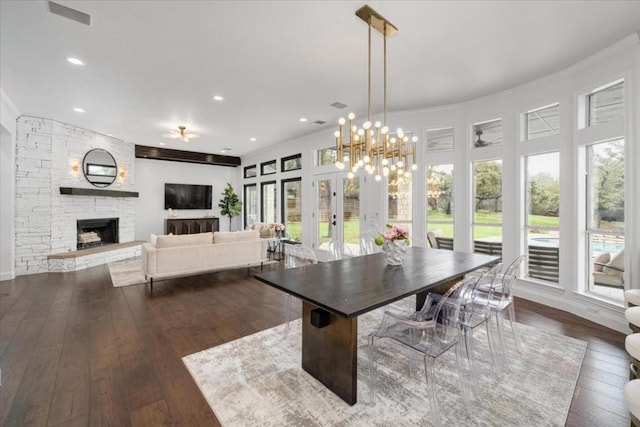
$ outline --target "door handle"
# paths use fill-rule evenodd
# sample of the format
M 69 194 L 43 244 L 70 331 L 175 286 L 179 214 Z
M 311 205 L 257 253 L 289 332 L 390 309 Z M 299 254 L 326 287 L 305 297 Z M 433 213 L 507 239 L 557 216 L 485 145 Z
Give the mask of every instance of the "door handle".
M 336 222 L 334 219 L 332 222 L 333 227 L 334 226 L 336 226 Z

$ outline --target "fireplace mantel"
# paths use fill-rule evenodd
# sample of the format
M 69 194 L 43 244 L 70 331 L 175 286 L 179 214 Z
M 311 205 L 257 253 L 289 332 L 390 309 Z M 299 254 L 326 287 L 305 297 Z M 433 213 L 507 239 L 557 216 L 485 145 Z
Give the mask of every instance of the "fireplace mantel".
M 60 187 L 60 194 L 68 195 L 85 196 L 95 196 L 102 197 L 100 196 L 113 197 L 133 197 L 137 198 L 140 194 L 137 192 L 129 191 L 113 190 L 109 190 L 89 188 L 67 187 Z

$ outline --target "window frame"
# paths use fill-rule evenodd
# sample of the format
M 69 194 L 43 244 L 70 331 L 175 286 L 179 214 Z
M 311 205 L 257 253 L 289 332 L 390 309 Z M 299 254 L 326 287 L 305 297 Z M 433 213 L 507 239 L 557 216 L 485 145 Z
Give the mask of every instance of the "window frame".
M 302 155 L 303 154 L 299 153 L 298 154 L 285 157 L 281 158 L 281 169 L 280 167 L 281 172 L 288 172 L 292 171 L 301 170 L 302 168 Z M 285 168 L 285 165 L 287 161 L 291 160 L 295 160 L 300 158 L 299 167 L 289 169 Z
M 281 192 L 280 196 L 281 202 L 281 221 L 285 226 L 285 230 L 287 230 L 288 226 L 286 222 L 287 220 L 286 210 L 287 208 L 286 199 L 287 195 L 286 194 L 285 187 L 288 183 L 295 182 L 300 182 L 300 203 L 301 217 L 303 208 L 302 205 L 303 198 L 302 197 L 302 192 L 304 189 L 302 186 L 302 181 L 303 183 L 302 177 L 297 177 L 293 178 L 285 179 L 281 180 Z M 302 217 L 301 219 L 301 225 L 302 223 Z
M 254 183 L 250 184 L 245 184 L 243 187 L 243 214 L 244 226 L 246 227 L 251 224 L 248 224 L 247 211 L 248 204 L 247 203 L 247 191 L 250 187 L 254 187 L 255 192 L 256 196 L 256 200 L 258 197 L 258 192 L 257 183 Z M 258 211 L 259 206 L 257 203 L 257 199 L 256 201 L 256 211 Z M 258 217 L 258 212 L 256 212 L 256 221 Z
M 270 185 L 274 186 L 275 195 L 274 200 L 274 216 L 273 223 L 277 221 L 277 180 L 271 181 L 260 182 L 260 216 L 261 222 L 266 223 L 265 212 L 266 212 L 265 205 L 265 200 L 264 198 L 266 193 L 264 190 L 266 186 Z
M 254 165 L 246 166 L 245 165 L 244 170 L 243 177 L 246 179 L 256 178 L 257 176 L 257 166 L 255 163 Z M 253 170 L 255 174 L 251 176 L 248 176 L 248 172 L 251 170 Z
M 274 160 L 272 160 L 260 163 L 260 175 L 263 176 L 276 174 L 278 172 L 277 167 L 277 162 L 274 158 Z M 270 166 L 271 164 L 273 167 L 273 171 L 269 172 L 265 172 L 265 168 Z

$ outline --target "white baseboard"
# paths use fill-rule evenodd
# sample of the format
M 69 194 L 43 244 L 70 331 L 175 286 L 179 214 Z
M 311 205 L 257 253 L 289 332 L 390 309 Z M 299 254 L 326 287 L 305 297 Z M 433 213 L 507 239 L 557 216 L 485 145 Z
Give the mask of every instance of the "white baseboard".
M 15 270 L 11 270 L 7 272 L 0 272 L 0 281 L 11 280 L 15 278 Z
M 593 322 L 624 334 L 628 334 L 631 332 L 626 321 L 623 308 L 613 308 L 605 304 L 600 304 L 596 301 L 590 301 L 586 298 L 576 296 L 573 292 L 565 291 L 560 295 L 555 291 L 529 287 L 521 285 L 514 289 L 515 296 L 535 302 L 570 313 Z

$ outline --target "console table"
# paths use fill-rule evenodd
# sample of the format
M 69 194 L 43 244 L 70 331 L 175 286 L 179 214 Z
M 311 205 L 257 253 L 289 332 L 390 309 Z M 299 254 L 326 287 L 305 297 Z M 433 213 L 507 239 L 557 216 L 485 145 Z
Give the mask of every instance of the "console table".
M 171 233 L 175 235 L 188 234 L 195 234 L 209 232 L 219 231 L 219 218 L 215 217 L 203 217 L 199 218 L 167 218 L 165 221 L 165 234 Z

